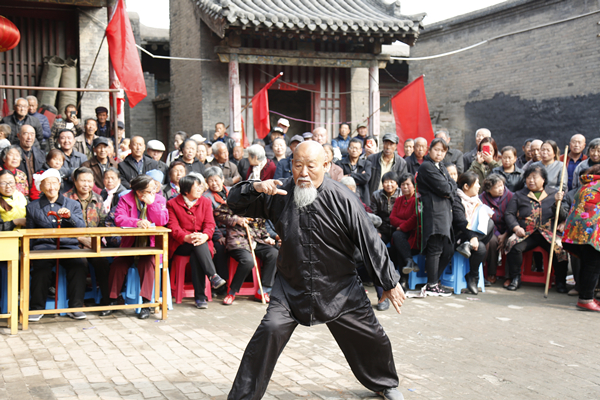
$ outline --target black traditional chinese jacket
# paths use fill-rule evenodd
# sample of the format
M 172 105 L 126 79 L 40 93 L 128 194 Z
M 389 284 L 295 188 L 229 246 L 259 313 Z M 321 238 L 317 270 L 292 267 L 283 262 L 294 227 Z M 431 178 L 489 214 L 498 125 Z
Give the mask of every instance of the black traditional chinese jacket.
M 399 281 L 399 277 L 388 255 L 385 245 L 378 235 L 358 198 L 337 182 L 326 177 L 318 189 L 318 198 L 310 205 L 298 211 L 293 199 L 295 185 L 293 179 L 289 177 L 281 186 L 288 194 L 271 196 L 256 192 L 251 181 L 240 182 L 231 189 L 227 202 L 232 211 L 237 215 L 270 219 L 282 241 L 277 263 L 278 272 L 271 296 L 271 301 L 277 301 L 289 310 L 294 319 L 303 326 L 330 322 L 343 314 L 359 308 L 370 302 L 356 272 L 353 256 L 356 247 L 363 255 L 364 264 L 376 284 L 387 290 L 394 288 Z

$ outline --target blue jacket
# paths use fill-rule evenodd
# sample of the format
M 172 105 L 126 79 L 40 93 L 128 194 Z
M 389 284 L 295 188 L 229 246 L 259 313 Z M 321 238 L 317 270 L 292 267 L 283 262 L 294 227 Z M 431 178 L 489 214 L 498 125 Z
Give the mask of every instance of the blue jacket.
M 63 207 L 69 209 L 71 213 L 70 218 L 61 220 L 61 228 L 86 227 L 83 217 L 81 206 L 79 202 L 60 195 L 55 203 L 50 203 L 43 193 L 40 198 L 28 204 L 26 208 L 26 229 L 37 229 L 41 228 L 52 229 L 58 228 L 56 218 L 52 216 L 46 216 L 49 211 L 57 211 Z M 45 250 L 56 249 L 56 239 L 32 239 L 31 244 L 31 250 Z M 78 249 L 78 242 L 77 238 L 61 238 L 60 243 L 61 249 Z
M 273 177 L 273 179 L 278 179 L 280 180 L 292 177 L 292 161 L 293 155 L 290 155 L 290 156 L 279 161 L 275 173 Z
M 340 136 L 339 135 L 334 139 L 332 141 L 332 147 L 337 148 L 335 147 L 339 148 L 342 155 L 342 158 L 346 158 L 348 153 L 348 148 L 350 140 L 352 139 L 350 133 L 345 140 Z

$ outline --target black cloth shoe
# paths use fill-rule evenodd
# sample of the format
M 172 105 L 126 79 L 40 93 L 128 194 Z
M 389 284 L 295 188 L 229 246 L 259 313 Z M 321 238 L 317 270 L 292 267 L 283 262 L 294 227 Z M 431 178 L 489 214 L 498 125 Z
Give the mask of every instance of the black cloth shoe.
M 467 288 L 470 293 L 476 295 L 478 294 L 478 289 L 477 285 L 478 281 L 478 277 L 476 278 L 474 277 L 469 273 L 465 275 L 465 279 L 467 284 Z
M 388 389 L 383 390 L 385 391 L 380 392 L 376 392 L 379 396 L 383 397 L 386 400 L 403 400 L 404 398 L 401 392 L 396 388 L 392 388 Z
M 149 308 L 142 308 L 138 316 L 139 319 L 148 319 L 150 315 L 151 311 L 151 309 Z
M 520 287 L 521 283 L 521 277 L 522 276 L 518 275 L 517 276 L 513 278 L 511 282 L 506 288 L 507 290 L 514 291 L 518 289 Z
M 104 310 L 99 312 L 99 316 L 107 316 L 111 315 L 114 310 Z M 117 305 L 117 302 L 113 300 L 107 305 L 114 306 L 112 305 Z
M 566 283 L 561 282 L 556 284 L 556 291 L 563 294 L 568 292 L 566 285 Z
M 376 305 L 376 309 L 379 311 L 384 311 L 388 310 L 390 306 L 390 302 L 389 299 L 385 299 L 383 302 L 379 303 Z

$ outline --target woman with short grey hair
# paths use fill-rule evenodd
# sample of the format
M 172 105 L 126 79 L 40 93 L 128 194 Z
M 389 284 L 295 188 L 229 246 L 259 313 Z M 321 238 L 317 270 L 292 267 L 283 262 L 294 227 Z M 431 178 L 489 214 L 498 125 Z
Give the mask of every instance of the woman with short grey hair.
M 584 160 L 575 168 L 572 179 L 572 189 L 577 189 L 581 186 L 580 177 L 586 170 L 597 164 L 600 164 L 600 138 L 595 138 L 589 143 L 587 152 L 588 158 Z
M 250 165 L 244 177 L 248 180 L 260 180 L 262 181 L 272 179 L 276 170 L 276 166 L 274 162 L 266 157 L 265 150 L 261 145 L 256 144 L 248 147 L 248 160 Z

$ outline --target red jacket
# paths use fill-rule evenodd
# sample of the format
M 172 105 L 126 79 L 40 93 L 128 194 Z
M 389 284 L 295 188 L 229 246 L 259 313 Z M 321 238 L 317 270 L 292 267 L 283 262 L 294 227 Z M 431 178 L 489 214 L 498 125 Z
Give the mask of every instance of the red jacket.
M 200 232 L 209 236 L 207 242 L 212 255 L 214 252 L 214 248 L 212 238 L 215 228 L 215 223 L 211 201 L 207 198 L 203 196 L 198 199 L 191 209 L 188 209 L 180 193 L 177 197 L 173 198 L 167 202 L 167 207 L 169 216 L 169 220 L 166 226 L 173 231 L 169 235 L 169 259 L 171 259 L 177 248 L 184 243 L 184 239 L 186 235 L 196 232 Z
M 419 249 L 419 243 L 417 243 L 417 218 L 415 206 L 415 201 L 416 197 L 414 195 L 408 199 L 404 196 L 400 196 L 396 199 L 390 217 L 390 222 L 393 227 L 397 228 L 399 227 L 402 232 L 410 233 L 409 242 L 411 249 Z
M 277 167 L 273 161 L 269 159 L 267 159 L 267 163 L 265 165 L 262 169 L 260 175 L 261 181 L 263 181 L 273 179 Z M 252 172 L 253 168 L 251 165 L 247 171 L 245 179 L 247 180 Z

